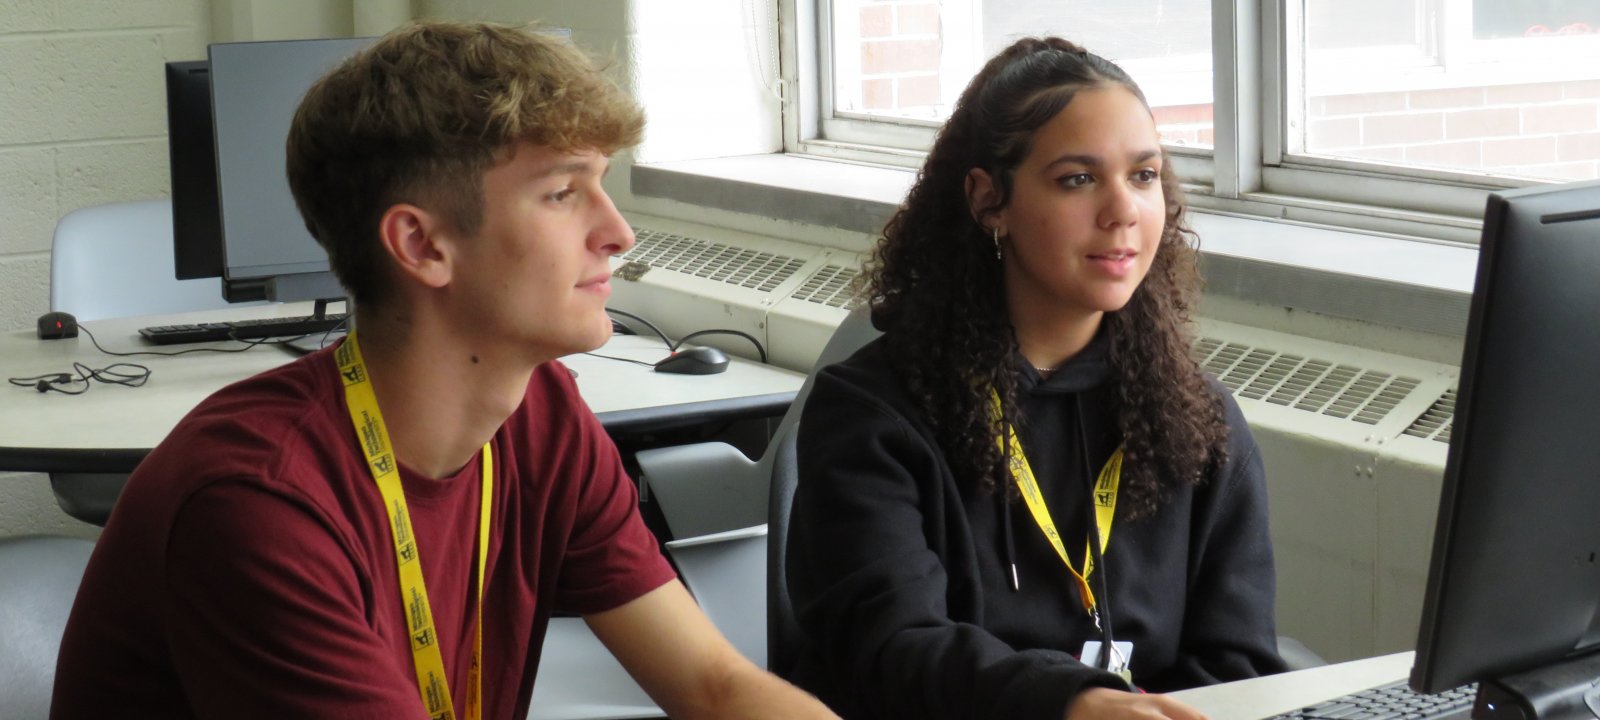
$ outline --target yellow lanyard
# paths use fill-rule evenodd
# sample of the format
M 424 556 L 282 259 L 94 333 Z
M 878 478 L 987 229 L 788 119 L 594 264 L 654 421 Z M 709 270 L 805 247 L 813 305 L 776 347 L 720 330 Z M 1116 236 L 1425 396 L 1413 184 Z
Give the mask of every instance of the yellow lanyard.
M 1046 537 L 1078 585 L 1082 602 L 1086 611 L 1099 623 L 1096 600 L 1087 579 L 1094 570 L 1093 553 L 1087 539 L 1082 573 L 1075 569 L 1068 558 L 1064 545 L 1043 498 L 1039 485 L 1013 428 L 1008 424 L 1005 429 L 1005 436 L 998 440 L 1003 453 L 1009 452 L 1012 473 L 1034 520 Z M 1094 489 L 1095 518 L 1102 556 L 1109 545 L 1120 483 L 1123 451 L 1120 446 L 1101 470 Z M 999 399 L 997 395 L 993 399 L 997 414 L 999 409 Z
M 455 720 L 456 716 L 438 644 L 438 637 L 423 577 L 416 544 L 392 446 L 356 340 L 353 330 L 334 354 L 344 386 L 348 409 L 367 464 L 386 506 L 390 520 L 400 584 L 401 598 L 408 627 L 419 690 L 431 720 Z M 466 720 L 479 720 L 481 713 L 482 604 L 492 500 L 493 466 L 491 447 L 487 442 L 482 451 L 482 481 L 477 564 L 477 628 L 469 672 Z

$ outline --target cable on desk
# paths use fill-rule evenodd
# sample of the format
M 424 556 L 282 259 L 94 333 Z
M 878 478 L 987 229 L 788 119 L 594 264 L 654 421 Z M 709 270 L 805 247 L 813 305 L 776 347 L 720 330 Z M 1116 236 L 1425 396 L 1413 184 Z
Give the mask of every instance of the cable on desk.
M 745 338 L 754 345 L 763 364 L 768 364 L 767 352 L 759 340 L 745 332 L 729 329 L 710 329 L 695 331 L 674 342 L 658 327 L 647 319 L 628 312 L 610 308 L 606 308 L 607 312 L 622 316 L 642 323 L 648 327 L 659 337 L 663 340 L 670 352 L 676 352 L 684 343 L 693 338 L 705 335 L 718 334 L 735 335 Z
M 630 363 L 650 367 L 654 367 L 654 363 L 627 358 L 599 354 L 592 352 L 585 352 L 582 354 L 594 357 L 604 359 Z
M 83 394 L 92 385 L 91 381 L 133 387 L 141 386 L 147 382 L 152 372 L 149 367 L 133 363 L 118 362 L 99 369 L 74 361 L 72 365 L 73 373 L 51 373 L 29 377 L 8 378 L 8 382 L 14 386 L 31 387 L 41 393 L 54 392 L 71 395 Z M 81 324 L 78 329 L 89 337 L 94 348 L 103 354 L 120 357 L 133 356 L 174 356 L 200 352 L 237 353 L 249 350 L 261 345 L 283 345 L 317 334 L 309 333 L 289 338 L 263 338 L 251 340 L 232 338 L 233 341 L 243 343 L 243 347 L 227 348 L 200 347 L 177 351 L 110 351 L 101 346 L 93 332 Z M 346 321 L 323 331 L 322 345 L 326 345 L 328 337 L 344 325 Z
M 768 364 L 767 354 L 762 344 L 754 337 L 741 331 L 728 329 L 708 329 L 693 332 L 683 337 L 675 344 L 670 344 L 669 349 L 674 352 L 690 339 L 705 335 L 719 334 L 736 335 L 749 340 L 755 347 L 759 355 L 761 363 Z
M 639 322 L 644 324 L 658 336 L 670 350 L 673 349 L 673 343 L 665 333 L 658 327 L 647 319 L 625 311 L 613 309 L 608 307 L 606 312 L 622 316 Z
M 71 395 L 84 394 L 92 385 L 91 381 L 133 387 L 143 386 L 152 373 L 148 367 L 132 363 L 119 362 L 97 369 L 79 362 L 72 362 L 74 373 L 51 373 L 30 377 L 8 378 L 10 384 L 23 387 L 32 387 L 41 393 L 54 392 Z M 75 383 L 81 383 L 82 387 L 75 387 Z

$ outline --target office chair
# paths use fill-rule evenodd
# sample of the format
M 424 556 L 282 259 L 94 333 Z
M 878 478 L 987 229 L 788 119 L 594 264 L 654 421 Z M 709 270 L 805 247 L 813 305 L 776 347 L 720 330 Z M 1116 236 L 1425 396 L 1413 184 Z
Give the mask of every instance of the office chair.
M 767 524 L 767 627 L 766 658 L 768 668 L 781 675 L 792 666 L 799 631 L 790 606 L 783 572 L 789 514 L 796 472 L 795 443 L 797 424 L 818 370 L 845 359 L 880 334 L 870 323 L 866 307 L 852 311 L 833 334 L 779 425 L 760 460 L 752 462 L 730 445 L 712 442 L 642 451 L 635 456 L 674 537 L 698 537 Z
M 56 536 L 23 536 L 0 539 L 0 617 L 0 677 L 6 678 L 4 717 L 20 720 L 44 720 L 48 717 L 57 657 L 66 623 L 93 546 L 91 540 Z
M 168 199 L 116 203 L 89 207 L 70 212 L 59 220 L 53 238 L 51 260 L 50 309 L 72 313 L 80 322 L 109 318 L 185 312 L 230 307 L 223 297 L 220 278 L 175 280 L 172 208 Z M 52 487 L 64 512 L 79 520 L 103 526 L 127 476 L 115 473 L 51 473 Z
M 789 435 L 799 419 L 804 399 L 809 393 L 816 370 L 844 359 L 879 333 L 871 327 L 864 310 L 858 310 L 847 317 L 823 351 L 789 409 L 780 421 L 766 451 L 759 460 L 752 461 L 727 443 L 709 442 L 640 451 L 635 455 L 649 491 L 661 510 L 674 538 L 697 537 L 767 523 L 770 479 L 779 439 Z M 854 340 L 854 344 L 840 342 L 846 335 Z
M 723 634 L 747 658 L 763 668 L 767 663 L 767 609 L 766 584 L 768 527 L 763 525 L 668 542 L 666 548 L 682 579 L 701 608 Z
M 664 717 L 663 713 L 579 617 L 555 617 L 550 621 L 541 651 L 541 657 L 527 720 L 606 720 L 620 718 Z
M 117 203 L 83 208 L 67 214 L 58 221 L 52 244 L 50 296 L 50 309 L 72 313 L 80 321 L 154 314 L 165 314 L 230 307 L 223 298 L 220 278 L 175 280 L 171 201 L 163 199 Z

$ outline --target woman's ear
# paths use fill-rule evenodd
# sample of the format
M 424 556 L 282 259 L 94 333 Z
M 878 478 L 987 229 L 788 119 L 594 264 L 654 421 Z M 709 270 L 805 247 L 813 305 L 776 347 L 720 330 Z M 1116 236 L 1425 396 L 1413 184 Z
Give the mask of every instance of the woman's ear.
M 971 168 L 965 178 L 965 193 L 970 213 L 974 220 L 987 231 L 993 230 L 998 219 L 994 217 L 999 201 L 999 193 L 990 174 L 981 168 Z

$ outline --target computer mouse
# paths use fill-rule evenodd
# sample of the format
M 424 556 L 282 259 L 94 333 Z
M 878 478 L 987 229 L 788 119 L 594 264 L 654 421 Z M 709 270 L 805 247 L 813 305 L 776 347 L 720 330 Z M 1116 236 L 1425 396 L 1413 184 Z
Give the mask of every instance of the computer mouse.
M 44 340 L 71 338 L 77 337 L 79 333 L 78 323 L 75 317 L 69 313 L 58 311 L 52 311 L 39 316 L 37 330 L 39 339 Z
M 712 347 L 694 347 L 679 350 L 653 365 L 656 372 L 675 374 L 707 375 L 724 372 L 729 364 L 729 358 L 724 352 Z

